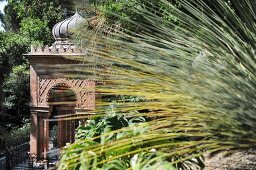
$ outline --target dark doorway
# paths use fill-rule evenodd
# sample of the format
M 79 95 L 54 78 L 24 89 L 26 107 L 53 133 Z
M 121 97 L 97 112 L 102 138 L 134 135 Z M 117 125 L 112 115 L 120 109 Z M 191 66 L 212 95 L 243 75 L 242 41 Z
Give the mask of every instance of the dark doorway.
M 51 145 L 55 148 L 59 148 L 65 146 L 67 142 L 68 143 L 72 143 L 74 142 L 75 130 L 75 120 L 72 120 L 72 115 L 75 114 L 76 98 L 75 93 L 68 87 L 59 85 L 52 88 L 49 94 L 48 104 L 52 107 L 52 109 L 49 126 L 49 139 L 50 145 Z

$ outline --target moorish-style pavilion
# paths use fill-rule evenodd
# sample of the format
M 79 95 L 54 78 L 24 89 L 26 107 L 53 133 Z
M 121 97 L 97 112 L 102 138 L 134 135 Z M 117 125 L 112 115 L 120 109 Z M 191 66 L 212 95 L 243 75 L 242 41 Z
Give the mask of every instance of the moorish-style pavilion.
M 52 31 L 54 37 L 56 41 L 51 46 L 39 47 L 31 47 L 31 52 L 25 55 L 30 64 L 30 84 L 31 106 L 31 124 L 32 128 L 30 138 L 30 150 L 31 154 L 35 154 L 39 160 L 46 158 L 46 154 L 49 149 L 49 143 L 52 143 L 50 136 L 54 125 L 57 133 L 56 137 L 55 146 L 57 148 L 63 147 L 67 142 L 74 143 L 75 129 L 77 127 L 78 121 L 73 118 L 81 112 L 88 111 L 93 111 L 95 108 L 95 81 L 84 75 L 81 76 L 81 71 L 83 64 L 79 61 L 75 59 L 80 56 L 84 56 L 84 53 L 68 40 L 68 33 L 80 23 L 85 20 L 76 12 L 73 16 L 64 20 L 56 24 Z M 72 120 L 67 118 L 72 117 Z

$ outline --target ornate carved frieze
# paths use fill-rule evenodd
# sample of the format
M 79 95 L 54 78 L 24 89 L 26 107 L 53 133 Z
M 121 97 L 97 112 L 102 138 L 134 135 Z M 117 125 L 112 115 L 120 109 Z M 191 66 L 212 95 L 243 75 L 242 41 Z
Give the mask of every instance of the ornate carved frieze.
M 66 86 L 73 90 L 76 96 L 77 100 L 77 102 L 76 107 L 79 108 L 89 110 L 94 110 L 95 108 L 95 81 L 91 80 L 71 79 L 64 78 L 44 79 L 40 79 L 39 77 L 38 88 L 38 98 L 37 103 L 38 101 L 38 106 L 45 106 L 49 105 L 47 103 L 49 95 L 50 90 L 55 86 Z

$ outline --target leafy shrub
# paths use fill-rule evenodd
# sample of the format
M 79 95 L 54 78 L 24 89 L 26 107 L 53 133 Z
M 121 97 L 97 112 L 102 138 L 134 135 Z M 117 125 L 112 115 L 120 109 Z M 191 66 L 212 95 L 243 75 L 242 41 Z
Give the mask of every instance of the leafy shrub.
M 101 116 L 99 115 L 87 121 L 86 125 L 78 127 L 76 137 L 76 142 L 67 146 L 67 148 L 63 150 L 63 154 L 61 159 L 61 163 L 58 169 L 93 169 L 97 167 L 99 169 L 112 169 L 121 170 L 131 168 L 134 170 L 145 169 L 149 169 L 153 170 L 157 167 L 161 167 L 166 170 L 178 168 L 184 169 L 189 166 L 198 168 L 205 167 L 201 157 L 196 156 L 192 159 L 187 159 L 182 163 L 173 164 L 169 163 L 180 158 L 177 156 L 169 156 L 161 152 L 161 150 L 152 149 L 152 146 L 156 145 L 164 145 L 170 143 L 170 140 L 162 140 L 148 143 L 144 143 L 143 140 L 137 137 L 143 136 L 147 138 L 146 134 L 150 133 L 148 126 L 149 120 L 139 115 L 139 112 L 133 112 L 129 114 L 124 114 L 116 113 L 115 109 L 115 105 L 111 105 L 107 110 L 106 114 Z M 122 140 L 124 143 L 129 138 L 134 138 L 133 142 L 128 142 L 126 146 L 119 146 L 118 140 Z M 100 144 L 105 149 L 99 152 L 93 150 Z M 75 161 L 79 161 L 79 163 L 71 164 L 69 163 Z M 132 97 L 133 100 L 138 97 Z
M 24 64 L 13 67 L 12 71 L 8 77 L 6 77 L 5 81 L 2 87 L 5 94 L 5 98 L 4 105 L 8 110 L 6 117 L 8 117 L 6 119 L 15 124 L 16 124 L 23 119 L 29 118 L 29 106 L 30 96 L 28 95 L 29 91 L 29 85 L 28 87 L 29 81 L 29 70 L 27 64 Z
M 5 132 L 1 134 L 0 139 L 0 143 L 1 149 L 0 147 L 0 152 L 5 152 L 4 147 L 7 142 L 8 144 L 15 143 L 20 139 L 29 138 L 31 127 L 29 120 L 23 120 L 23 126 L 19 127 L 12 127 L 12 130 L 10 132 L 6 131 Z

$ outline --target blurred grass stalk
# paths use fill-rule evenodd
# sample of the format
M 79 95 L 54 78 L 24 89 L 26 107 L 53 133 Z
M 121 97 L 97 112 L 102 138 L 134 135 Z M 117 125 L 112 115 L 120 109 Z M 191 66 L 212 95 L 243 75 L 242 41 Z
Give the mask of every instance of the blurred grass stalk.
M 190 159 L 191 155 L 199 155 L 218 150 L 249 147 L 255 146 L 256 108 L 256 60 L 255 56 L 256 38 L 256 27 L 255 22 L 256 6 L 253 0 L 231 1 L 232 6 L 223 0 L 185 0 L 180 2 L 181 10 L 164 0 L 162 2 L 169 8 L 166 12 L 177 17 L 177 24 L 161 18 L 161 11 L 155 11 L 149 6 L 145 9 L 143 5 L 135 7 L 136 14 L 141 17 L 128 22 L 138 29 L 138 33 L 106 23 L 104 17 L 98 16 L 94 18 L 96 25 L 90 30 L 87 24 L 76 32 L 76 38 L 80 39 L 81 44 L 91 58 L 87 57 L 85 63 L 92 62 L 97 66 L 93 71 L 97 73 L 96 80 L 101 79 L 104 74 L 105 84 L 96 88 L 101 94 L 132 96 L 141 96 L 146 100 L 137 102 L 125 102 L 119 103 L 118 112 L 128 113 L 130 111 L 147 109 L 148 113 L 142 115 L 151 119 L 149 121 L 140 126 L 147 129 L 143 134 L 102 144 L 91 145 L 81 144 L 86 141 L 78 141 L 66 150 L 59 167 L 71 167 L 84 161 L 79 155 L 72 157 L 67 157 L 77 148 L 81 153 L 90 151 L 95 153 L 96 157 L 100 157 L 109 150 L 117 151 L 126 148 L 133 148 L 119 155 L 107 157 L 95 164 L 99 165 L 129 155 L 133 155 L 153 148 L 164 153 L 169 157 L 179 155 L 178 159 L 173 160 L 173 163 Z M 111 132 L 111 134 L 129 131 L 131 127 Z

